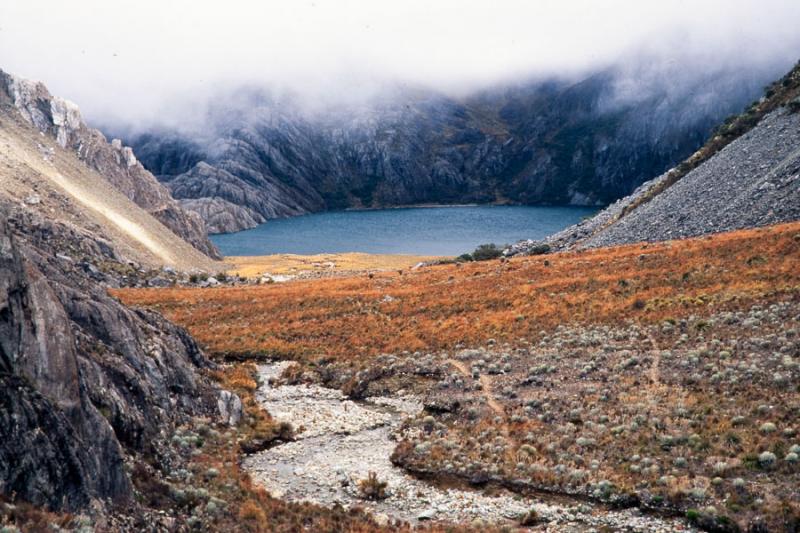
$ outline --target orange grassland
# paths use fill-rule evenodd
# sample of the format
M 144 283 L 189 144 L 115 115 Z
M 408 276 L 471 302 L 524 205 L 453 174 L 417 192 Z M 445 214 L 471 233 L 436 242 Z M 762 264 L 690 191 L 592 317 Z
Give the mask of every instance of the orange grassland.
M 444 265 L 412 271 L 360 274 L 345 278 L 309 280 L 262 286 L 216 288 L 128 289 L 113 291 L 124 303 L 152 307 L 186 328 L 216 356 L 357 359 L 382 353 L 422 350 L 433 351 L 482 344 L 491 339 L 513 343 L 520 338 L 534 341 L 543 333 L 562 323 L 618 323 L 630 320 L 649 322 L 730 309 L 787 298 L 800 298 L 800 222 L 657 244 L 644 244 L 488 262 Z

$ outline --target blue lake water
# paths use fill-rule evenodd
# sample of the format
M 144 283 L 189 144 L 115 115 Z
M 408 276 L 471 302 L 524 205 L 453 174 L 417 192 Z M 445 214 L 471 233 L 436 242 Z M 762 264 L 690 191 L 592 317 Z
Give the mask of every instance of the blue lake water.
M 282 253 L 304 254 L 359 252 L 382 254 L 457 255 L 474 250 L 478 245 L 486 243 L 509 244 L 524 239 L 538 239 L 558 231 L 595 212 L 596 208 L 570 207 L 487 206 L 458 206 L 448 207 L 401 208 L 396 209 L 328 212 L 270 221 L 255 228 L 231 234 L 213 235 L 212 240 L 225 255 L 264 255 Z

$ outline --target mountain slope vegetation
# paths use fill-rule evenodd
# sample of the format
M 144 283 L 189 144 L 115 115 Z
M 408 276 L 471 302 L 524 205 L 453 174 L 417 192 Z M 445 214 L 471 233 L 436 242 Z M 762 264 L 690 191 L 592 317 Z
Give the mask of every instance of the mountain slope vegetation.
M 412 390 L 424 395 L 427 411 L 409 422 L 414 439 L 399 443 L 393 461 L 425 477 L 458 479 L 478 485 L 492 483 L 526 494 L 544 490 L 667 514 L 681 514 L 697 526 L 714 531 L 762 530 L 791 532 L 800 519 L 797 417 L 800 335 L 800 222 L 693 239 L 428 268 L 417 271 L 242 288 L 115 291 L 124 302 L 155 309 L 188 328 L 214 356 L 235 359 L 291 358 L 302 364 L 288 379 L 319 381 L 359 397 Z

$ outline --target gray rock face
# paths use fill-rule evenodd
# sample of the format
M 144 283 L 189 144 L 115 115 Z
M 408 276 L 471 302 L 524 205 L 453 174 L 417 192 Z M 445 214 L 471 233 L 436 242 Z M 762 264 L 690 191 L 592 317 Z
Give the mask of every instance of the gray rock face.
M 218 197 L 203 197 L 203 198 L 180 200 L 180 205 L 186 210 L 195 212 L 205 221 L 209 233 L 230 233 L 252 228 L 264 222 L 264 217 L 259 213 L 241 205 L 235 204 Z
M 10 101 L 24 118 L 42 132 L 55 138 L 61 147 L 75 151 L 79 158 L 102 175 L 116 188 L 138 205 L 150 213 L 176 234 L 210 257 L 220 259 L 219 253 L 209 240 L 202 219 L 193 213 L 182 210 L 169 193 L 139 162 L 130 147 L 123 146 L 120 140 L 115 140 L 110 143 L 100 131 L 88 127 L 84 122 L 77 106 L 71 102 L 51 95 L 44 85 L 17 77 L 0 70 L 0 103 L 4 100 Z
M 16 493 L 26 500 L 52 507 L 76 508 L 87 504 L 91 497 L 100 495 L 122 501 L 130 497 L 130 484 L 122 469 L 122 452 L 109 425 L 91 405 L 89 397 L 81 387 L 78 358 L 67 314 L 46 279 L 36 267 L 23 259 L 3 221 L 0 225 L 0 372 L 0 435 L 0 494 Z
M 711 233 L 761 226 L 800 219 L 800 113 L 792 113 L 780 108 L 763 119 L 758 125 L 660 194 L 587 240 L 584 244 L 591 247 L 646 241 L 656 241 L 698 236 Z
M 0 382 L 0 492 L 54 509 L 79 510 L 94 500 L 116 504 L 132 503 L 132 486 L 122 462 L 127 455 L 147 454 L 155 456 L 167 431 L 191 415 L 216 414 L 216 391 L 197 371 L 209 364 L 190 336 L 155 313 L 130 310 L 106 294 L 105 288 L 95 280 L 109 276 L 96 269 L 90 274 L 81 266 L 85 261 L 62 261 L 57 254 L 91 258 L 95 262 L 113 262 L 116 254 L 108 245 L 56 222 L 44 220 L 29 211 L 8 212 L 7 206 L 0 206 Z
M 265 92 L 247 89 L 232 95 L 221 95 L 210 104 L 206 126 L 198 133 L 157 130 L 125 136 L 143 163 L 167 183 L 175 197 L 184 200 L 212 199 L 193 205 L 215 232 L 248 227 L 253 221 L 332 209 L 435 203 L 605 204 L 631 192 L 635 187 L 693 153 L 723 116 L 742 108 L 774 73 L 716 72 L 705 74 L 679 94 L 648 90 L 634 98 L 619 98 L 621 73 L 610 69 L 576 83 L 555 81 L 492 90 L 460 100 L 421 90 L 395 89 L 376 97 L 366 107 L 344 108 L 325 113 L 310 113 L 293 101 L 277 101 Z M 245 208 L 236 212 L 219 200 Z
M 505 255 L 528 254 L 545 243 L 553 251 L 573 248 L 610 246 L 646 241 L 660 241 L 698 236 L 714 233 L 800 220 L 800 113 L 792 113 L 784 106 L 766 116 L 748 132 L 661 192 L 656 192 L 669 178 L 669 172 L 645 183 L 629 196 L 621 199 L 591 218 L 540 241 L 520 241 L 504 251 Z M 644 196 L 653 198 L 632 209 Z

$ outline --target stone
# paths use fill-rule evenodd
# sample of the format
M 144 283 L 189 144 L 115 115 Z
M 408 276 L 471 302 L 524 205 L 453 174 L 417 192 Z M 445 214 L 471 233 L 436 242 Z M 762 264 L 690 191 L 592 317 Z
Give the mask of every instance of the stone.
M 238 395 L 226 390 L 221 390 L 218 394 L 217 406 L 222 422 L 231 426 L 236 426 L 241 419 L 243 412 L 242 402 Z
M 434 519 L 433 518 L 437 515 L 437 510 L 432 508 L 430 508 L 423 511 L 417 515 L 417 519 L 421 521 Z
M 148 286 L 153 287 L 169 287 L 174 283 L 170 280 L 162 277 L 155 277 L 148 280 Z
M 49 239 L 19 241 L 6 222 L 5 205 L 0 205 L 0 396 L 0 486 L 5 493 L 13 493 L 22 501 L 70 512 L 85 509 L 97 500 L 124 505 L 133 503 L 133 489 L 126 468 L 128 454 L 140 454 L 159 440 L 158 436 L 190 416 L 211 410 L 206 399 L 214 388 L 198 371 L 211 365 L 185 331 L 167 322 L 161 315 L 149 311 L 128 309 L 106 293 L 106 288 L 95 281 L 87 268 L 66 268 L 52 248 L 55 244 L 82 251 L 83 255 L 99 262 L 109 260 L 90 237 L 65 225 L 51 224 Z M 17 215 L 13 229 L 29 235 L 28 225 L 42 224 L 29 218 L 42 215 L 29 212 Z

